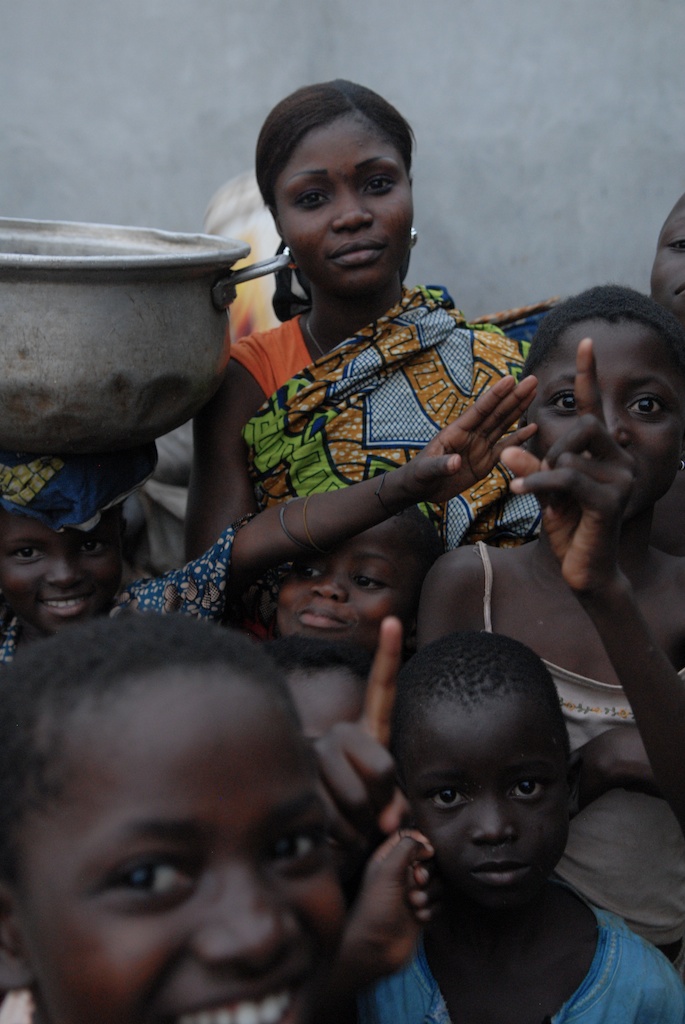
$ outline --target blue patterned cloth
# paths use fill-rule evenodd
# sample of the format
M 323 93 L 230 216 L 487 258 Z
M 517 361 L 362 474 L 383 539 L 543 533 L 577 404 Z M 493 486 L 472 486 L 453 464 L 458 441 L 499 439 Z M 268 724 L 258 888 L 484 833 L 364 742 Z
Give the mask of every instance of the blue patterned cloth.
M 160 577 L 139 580 L 128 585 L 118 596 L 112 615 L 126 608 L 141 611 L 150 611 L 166 614 L 178 612 L 200 618 L 219 620 L 223 618 L 226 607 L 226 583 L 229 571 L 235 530 L 234 526 L 228 526 L 215 543 L 201 556 L 177 570 L 172 570 Z
M 156 444 L 150 444 L 127 450 L 97 454 L 63 455 L 28 454 L 0 450 L 0 507 L 11 513 L 37 519 L 52 530 L 68 527 L 89 531 L 97 524 L 101 512 L 122 501 L 152 474 L 157 460 Z

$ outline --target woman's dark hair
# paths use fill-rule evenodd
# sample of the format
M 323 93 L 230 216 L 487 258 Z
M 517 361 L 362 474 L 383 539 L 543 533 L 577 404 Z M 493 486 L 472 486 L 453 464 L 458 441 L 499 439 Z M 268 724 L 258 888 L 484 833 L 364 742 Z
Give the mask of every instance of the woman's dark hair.
M 275 207 L 275 182 L 301 140 L 312 130 L 325 126 L 342 117 L 355 114 L 364 118 L 400 153 L 408 175 L 410 173 L 414 138 L 410 125 L 392 105 L 375 92 L 365 87 L 343 79 L 306 86 L 295 91 L 276 105 L 265 120 L 258 139 L 256 151 L 256 177 L 265 205 Z
M 558 345 L 563 334 L 578 323 L 593 320 L 605 321 L 609 323 L 631 322 L 641 324 L 662 340 L 668 350 L 675 369 L 685 379 L 685 330 L 673 314 L 644 294 L 627 287 L 611 284 L 591 288 L 560 303 L 545 316 L 532 341 L 521 376 L 532 374 L 547 361 Z

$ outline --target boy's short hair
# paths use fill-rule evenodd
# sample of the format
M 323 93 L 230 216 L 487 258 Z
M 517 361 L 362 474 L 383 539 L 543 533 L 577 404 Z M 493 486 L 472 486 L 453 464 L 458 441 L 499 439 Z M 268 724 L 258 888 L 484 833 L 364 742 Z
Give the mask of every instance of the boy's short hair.
M 545 363 L 558 344 L 561 337 L 569 329 L 579 323 L 591 320 L 601 320 L 611 323 L 636 322 L 651 330 L 662 339 L 679 374 L 685 378 L 685 330 L 674 315 L 649 297 L 631 288 L 611 284 L 591 288 L 562 302 L 549 312 L 542 321 L 532 341 L 522 372 L 522 377 L 535 373 L 537 368 Z
M 16 871 L 15 835 L 27 810 L 39 808 L 59 796 L 63 780 L 60 770 L 70 716 L 85 705 L 95 708 L 138 684 L 144 676 L 169 671 L 230 669 L 233 676 L 270 690 L 270 698 L 292 717 L 294 727 L 299 733 L 299 722 L 283 674 L 264 651 L 238 632 L 186 616 L 130 613 L 113 618 L 96 618 L 79 624 L 20 649 L 14 662 L 2 670 L 2 700 L 0 704 L 0 877 L 13 881 Z
M 537 654 L 520 642 L 499 634 L 480 632 L 461 632 L 446 635 L 421 648 L 404 666 L 398 676 L 397 694 L 393 713 L 391 748 L 401 775 L 404 754 L 417 722 L 425 711 L 444 701 L 455 702 L 467 709 L 478 706 L 486 701 L 517 697 L 529 701 L 541 710 L 548 720 L 551 734 L 557 738 L 567 760 L 570 756 L 570 743 L 556 688 L 549 671 Z
M 298 634 L 290 634 L 267 642 L 264 646 L 269 654 L 285 673 L 289 673 L 294 670 L 301 670 L 307 673 L 330 669 L 338 669 L 347 670 L 354 678 L 359 680 L 361 688 L 365 687 L 373 658 L 371 652 L 357 645 Z

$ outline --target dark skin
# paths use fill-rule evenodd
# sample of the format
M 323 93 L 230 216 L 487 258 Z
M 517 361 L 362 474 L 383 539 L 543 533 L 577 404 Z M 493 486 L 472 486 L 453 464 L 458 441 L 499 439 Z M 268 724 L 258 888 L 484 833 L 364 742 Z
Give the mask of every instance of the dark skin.
M 589 970 L 596 942 L 596 924 L 590 912 L 574 897 L 548 882 L 537 899 L 521 914 L 489 914 L 479 907 L 468 913 L 461 904 L 456 907 L 447 906 L 428 931 L 425 940 L 428 962 L 445 1000 L 452 1020 L 467 1020 L 476 1024 L 539 1024 L 554 1013 L 578 988 Z
M 356 993 L 380 978 L 401 968 L 411 956 L 422 926 L 431 921 L 435 908 L 435 887 L 431 885 L 432 874 L 423 862 L 430 860 L 434 852 L 427 838 L 417 829 L 399 829 L 408 811 L 406 798 L 396 784 L 396 765 L 388 750 L 397 674 L 402 662 L 403 639 L 401 621 L 391 616 L 383 621 L 365 695 L 363 712 L 356 722 L 339 722 L 316 742 L 319 773 L 332 817 L 332 834 L 339 845 L 345 875 L 364 867 L 346 925 L 334 970 L 327 981 L 316 1016 L 333 1024 L 352 1024 L 356 1019 Z
M 651 292 L 653 299 L 673 313 L 685 327 L 685 194 L 677 202 L 665 222 L 660 233 L 651 274 Z M 668 553 L 681 556 L 685 555 L 685 531 L 683 515 L 685 508 L 685 472 L 677 474 L 669 491 L 655 506 L 652 526 L 651 543 L 657 548 Z
M 275 184 L 275 207 L 271 209 L 279 234 L 312 284 L 312 309 L 304 318 L 303 333 L 312 361 L 386 312 L 401 296 L 400 269 L 408 253 L 413 210 L 410 177 L 399 152 L 366 119 L 347 115 L 309 132 L 297 146 Z M 195 458 L 190 487 L 186 537 L 187 557 L 195 557 L 207 549 L 226 524 L 257 508 L 248 472 L 247 450 L 241 431 L 267 397 L 248 371 L 231 361 L 220 389 L 194 420 Z M 321 352 L 313 342 L 307 327 L 315 334 Z
M 444 888 L 440 911 L 426 929 L 424 940 L 427 959 L 453 1020 L 490 1024 L 538 1024 L 546 1016 L 552 1016 L 581 984 L 590 967 L 596 946 L 596 922 L 592 911 L 567 890 L 546 880 L 562 854 L 568 833 L 569 772 L 566 757 L 546 715 L 539 706 L 518 696 L 493 698 L 469 707 L 445 697 L 422 711 L 399 758 L 415 825 L 428 837 L 435 852 L 434 869 Z
M 370 479 L 333 492 L 315 494 L 307 499 L 307 521 L 309 532 L 320 548 L 331 549 L 343 541 L 384 521 L 396 512 L 422 501 L 443 502 L 485 476 L 495 464 L 505 444 L 520 443 L 536 432 L 533 425 L 521 428 L 503 440 L 502 435 L 518 419 L 533 397 L 536 381 L 531 377 L 516 386 L 509 376 L 498 381 L 451 424 L 440 432 L 410 461 L 387 473 L 383 486 L 383 503 L 377 497 L 378 480 Z M 297 499 L 286 506 L 285 518 L 288 530 L 300 543 L 301 547 L 288 538 L 281 525 L 278 507 L 272 507 L 259 514 L 238 531 L 233 546 L 231 570 L 227 583 L 228 595 L 237 596 L 267 568 L 298 557 L 309 542 L 304 529 L 304 499 Z
M 685 563 L 649 546 L 652 506 L 678 461 L 685 418 L 682 403 L 685 387 L 664 356 L 662 369 L 655 360 L 648 392 L 660 395 L 658 403 L 620 405 L 612 371 L 602 369 L 609 350 L 613 367 L 621 360 L 619 345 L 600 346 L 597 369 L 590 338 L 578 343 L 574 412 L 547 448 L 541 439 L 539 452 L 505 452 L 503 458 L 520 478 L 512 483 L 514 493 L 534 492 L 544 505 L 541 539 L 515 551 L 491 551 L 494 569 L 493 620 L 496 630 L 524 641 L 544 658 L 592 678 L 621 683 L 633 710 L 644 750 L 622 730 L 609 730 L 583 749 L 584 802 L 615 786 L 630 786 L 665 797 L 683 829 L 685 822 L 685 774 L 682 760 L 685 689 L 674 668 L 685 664 L 685 632 L 682 625 L 681 598 L 685 584 Z M 442 558 L 428 577 L 419 618 L 419 645 L 453 628 L 483 628 L 483 572 L 475 553 L 463 549 Z M 645 338 L 646 350 L 637 342 L 632 357 L 642 375 L 644 364 L 658 349 Z M 532 417 L 555 397 L 546 397 L 547 370 L 541 370 L 540 397 Z M 459 592 L 458 610 L 440 611 L 454 606 L 449 596 Z
M 21 644 L 50 635 L 79 621 L 109 612 L 120 586 L 122 573 L 122 538 L 125 527 L 120 505 L 103 512 L 97 525 L 87 532 L 70 527 L 58 532 L 33 517 L 12 514 L 0 508 L 0 589 L 21 624 Z

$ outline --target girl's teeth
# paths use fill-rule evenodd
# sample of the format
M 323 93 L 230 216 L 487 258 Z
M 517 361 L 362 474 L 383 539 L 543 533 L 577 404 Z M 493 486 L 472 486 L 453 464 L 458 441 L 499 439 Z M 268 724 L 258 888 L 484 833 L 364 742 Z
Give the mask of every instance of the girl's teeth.
M 286 992 L 279 995 L 272 995 L 259 1002 L 244 1002 L 231 1009 L 222 1009 L 214 1011 L 204 1011 L 197 1014 L 185 1015 L 179 1019 L 178 1024 L 278 1024 L 290 1004 L 290 995 Z
M 261 1024 L 260 1016 L 256 1004 L 252 1003 L 246 1003 L 238 1008 L 235 1015 L 235 1024 Z
M 262 1011 L 261 1018 L 262 1024 L 276 1024 L 281 1019 L 288 1002 L 288 996 L 270 996 L 262 1004 Z

